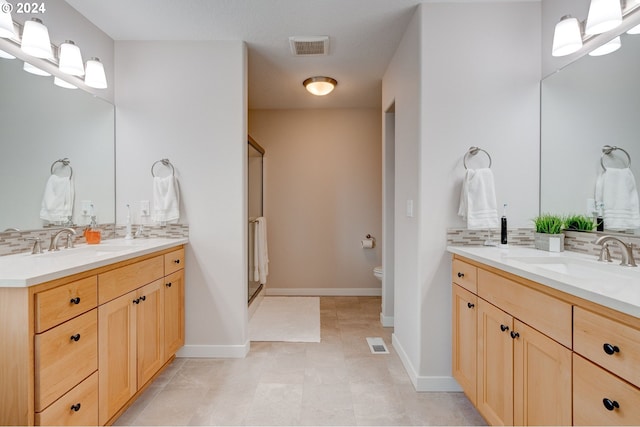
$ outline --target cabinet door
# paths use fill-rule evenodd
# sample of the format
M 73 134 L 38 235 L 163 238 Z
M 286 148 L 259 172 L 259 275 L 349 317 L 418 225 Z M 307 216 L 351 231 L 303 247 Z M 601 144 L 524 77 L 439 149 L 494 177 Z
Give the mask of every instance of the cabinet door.
M 99 307 L 98 311 L 99 339 L 99 425 L 105 425 L 110 419 L 137 391 L 136 364 L 136 302 L 136 292 L 132 291 Z
M 137 383 L 139 388 L 148 382 L 153 376 L 164 364 L 164 288 L 164 280 L 158 280 L 141 288 L 138 292 L 137 297 L 140 301 L 137 305 L 137 315 L 136 319 L 137 325 Z
M 165 361 L 175 354 L 177 350 L 184 345 L 184 270 L 178 271 L 165 277 L 164 286 L 164 351 Z
M 543 334 L 516 319 L 512 335 L 514 347 L 514 425 L 572 425 L 572 366 L 571 351 Z
M 476 314 L 477 296 L 471 293 L 459 286 L 454 284 L 452 287 L 453 291 L 452 298 L 453 302 L 452 311 L 453 316 L 452 341 L 452 352 L 453 358 L 452 362 L 453 376 L 459 382 L 470 401 L 475 405 L 476 403 L 476 371 L 477 363 L 476 359 L 477 349 L 477 319 Z
M 513 341 L 509 334 L 513 328 L 513 318 L 501 310 L 479 298 L 478 302 L 477 333 L 478 342 L 477 391 L 477 408 L 490 425 L 513 425 Z

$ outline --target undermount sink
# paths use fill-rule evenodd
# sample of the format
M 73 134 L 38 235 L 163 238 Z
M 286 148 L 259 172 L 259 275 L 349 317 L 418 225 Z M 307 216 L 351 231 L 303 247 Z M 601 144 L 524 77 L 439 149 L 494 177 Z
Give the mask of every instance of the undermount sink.
M 640 273 L 632 268 L 620 266 L 618 262 L 607 263 L 594 260 L 590 260 L 565 256 L 558 256 L 536 257 L 509 257 L 510 260 L 525 264 L 531 267 L 538 268 L 570 276 L 577 278 L 595 280 L 605 280 L 617 278 L 621 278 L 640 277 Z
M 92 256 L 111 255 L 118 252 L 126 252 L 135 249 L 143 243 L 136 244 L 133 240 L 129 241 L 118 241 L 118 243 L 112 243 L 108 239 L 99 244 L 85 244 L 72 248 L 67 249 L 61 248 L 57 251 L 42 251 L 44 253 L 37 255 L 43 257 L 56 257 L 54 258 L 73 256 Z

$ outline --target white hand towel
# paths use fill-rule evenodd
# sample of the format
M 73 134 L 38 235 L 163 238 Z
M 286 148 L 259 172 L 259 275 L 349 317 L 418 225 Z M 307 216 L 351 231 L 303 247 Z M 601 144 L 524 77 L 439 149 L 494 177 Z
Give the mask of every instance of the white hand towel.
M 463 182 L 458 215 L 467 220 L 467 229 L 487 229 L 499 227 L 494 180 L 491 169 L 487 168 L 476 169 L 478 170 L 467 169 Z
M 625 229 L 634 229 L 640 227 L 640 206 L 635 178 L 631 170 L 627 168 L 622 169 L 609 167 L 598 178 L 596 183 L 595 196 L 596 202 L 604 204 L 604 225 L 606 229 L 624 230 Z
M 41 205 L 40 218 L 50 222 L 66 222 L 73 213 L 74 197 L 74 185 L 73 178 L 59 176 L 52 174 L 47 180 Z
M 156 222 L 167 222 L 179 219 L 179 191 L 178 184 L 174 176 L 171 175 L 166 177 L 153 177 L 153 203 L 152 220 Z
M 256 220 L 256 264 L 258 268 L 258 279 L 261 284 L 267 284 L 268 266 L 269 261 L 268 256 L 267 233 L 266 218 L 262 217 L 258 217 Z
M 259 264 L 260 260 L 258 254 L 259 254 L 259 250 L 258 235 L 259 229 L 257 220 L 253 219 L 251 228 L 252 232 L 253 256 L 249 263 L 251 263 L 250 268 L 252 272 L 251 281 L 259 282 L 260 278 L 259 271 Z

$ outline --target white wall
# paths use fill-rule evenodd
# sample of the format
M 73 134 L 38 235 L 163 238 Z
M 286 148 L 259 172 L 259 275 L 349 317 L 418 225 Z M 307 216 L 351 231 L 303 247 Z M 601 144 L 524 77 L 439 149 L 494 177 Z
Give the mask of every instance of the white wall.
M 246 202 L 247 140 L 246 110 L 247 106 L 246 47 L 241 41 L 179 42 L 140 42 L 125 41 L 116 43 L 116 82 L 118 89 L 116 96 L 117 186 L 117 220 L 122 223 L 126 214 L 124 204 L 142 200 L 151 200 L 151 164 L 162 158 L 168 158 L 175 167 L 181 190 L 181 223 L 189 223 L 190 233 L 186 256 L 186 346 L 180 352 L 180 356 L 241 357 L 248 351 L 247 312 Z
M 380 295 L 380 282 L 373 276 L 373 268 L 381 264 L 381 126 L 379 112 L 375 109 L 321 110 L 252 110 L 249 114 L 249 133 L 265 150 L 265 213 L 268 223 L 269 249 L 269 277 L 266 285 L 267 295 Z M 375 249 L 362 249 L 360 242 L 368 233 L 377 238 L 378 244 Z
M 509 202 L 509 222 L 512 227 L 527 226 L 538 211 L 540 35 L 540 2 L 533 1 L 512 3 L 482 3 L 424 4 L 419 8 L 383 81 L 383 110 L 395 97 L 396 115 L 396 299 L 394 339 L 417 390 L 437 390 L 458 389 L 451 376 L 450 286 L 451 276 L 450 256 L 446 251 L 446 228 L 464 226 L 457 213 L 461 183 L 464 173 L 462 159 L 469 146 L 478 145 L 492 155 L 498 203 Z M 407 198 L 416 200 L 416 218 L 408 218 L 403 215 Z M 415 154 L 419 162 L 405 154 Z M 406 259 L 401 252 L 409 248 Z

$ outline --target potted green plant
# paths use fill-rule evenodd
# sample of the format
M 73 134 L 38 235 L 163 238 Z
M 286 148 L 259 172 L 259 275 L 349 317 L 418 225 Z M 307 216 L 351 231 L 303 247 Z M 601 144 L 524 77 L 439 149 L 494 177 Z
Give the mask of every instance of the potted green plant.
M 535 225 L 534 242 L 535 248 L 552 252 L 560 252 L 564 251 L 564 234 L 561 232 L 564 224 L 563 218 L 557 215 L 545 214 L 541 214 L 533 220 Z
M 569 215 L 564 218 L 565 230 L 574 231 L 592 231 L 595 227 L 595 223 L 592 218 L 590 218 L 584 215 Z

